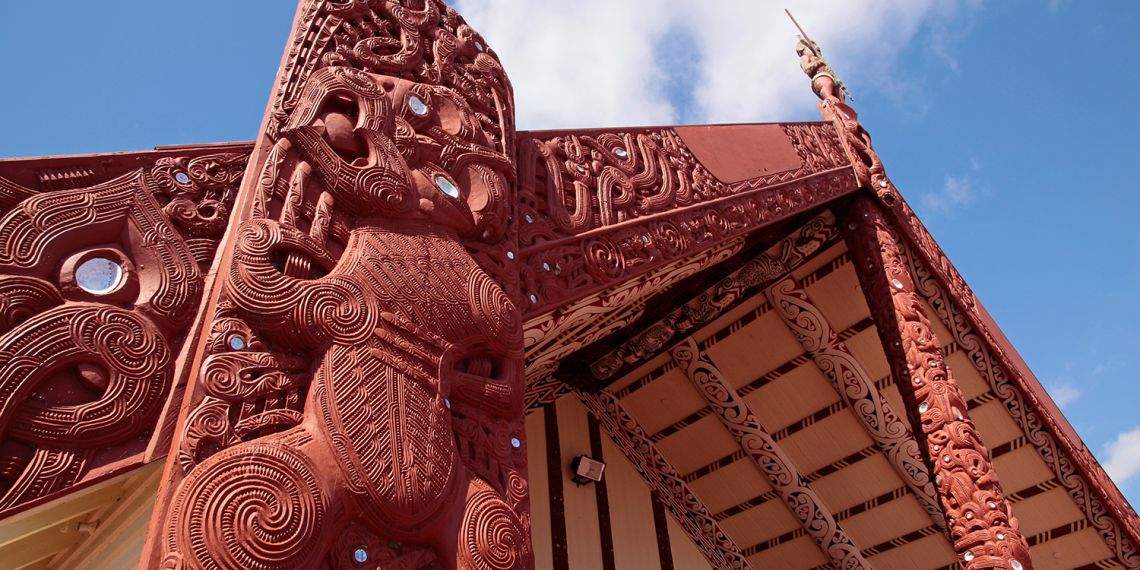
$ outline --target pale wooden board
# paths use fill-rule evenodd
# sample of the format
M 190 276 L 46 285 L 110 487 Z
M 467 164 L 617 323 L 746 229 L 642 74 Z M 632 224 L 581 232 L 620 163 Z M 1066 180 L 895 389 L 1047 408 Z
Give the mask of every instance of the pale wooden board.
M 650 488 L 645 480 L 627 460 L 622 453 L 603 432 L 603 456 L 607 465 L 604 476 L 606 480 L 616 567 L 621 570 L 660 570 L 660 560 L 654 523 Z M 667 517 L 673 517 L 667 512 Z
M 936 568 L 943 568 L 957 561 L 957 556 L 948 541 L 939 534 L 934 534 L 878 554 L 866 559 L 875 570 L 924 570 Z
M 1055 476 L 1039 457 L 1037 450 L 1030 443 L 1001 456 L 995 458 L 993 462 L 1003 489 L 1013 492 L 1050 480 Z
M 867 317 L 870 313 L 862 294 L 853 264 L 849 262 L 813 283 L 805 287 L 809 297 L 836 331 L 841 332 Z
M 990 449 L 1002 445 L 1025 434 L 1012 418 L 1000 400 L 995 399 L 969 411 L 970 417 L 981 434 L 983 443 Z M 1019 489 L 1008 489 L 1012 492 Z M 1037 460 L 1043 462 L 1038 455 Z
M 783 502 L 782 498 L 778 497 L 758 506 L 723 520 L 721 524 L 742 550 L 792 531 L 802 529 L 802 525 Z
M 904 483 L 884 455 L 880 452 L 811 483 L 812 488 L 820 497 L 833 513 L 837 513 L 903 487 Z
M 809 360 L 788 373 L 744 396 L 745 401 L 757 416 L 760 422 L 770 433 L 774 433 L 807 417 L 839 401 L 840 397 L 827 379 L 813 361 Z
M 770 311 L 728 337 L 705 349 L 706 354 L 726 376 L 729 384 L 738 389 L 803 354 L 804 350 L 795 336 L 787 327 L 776 312 Z
M 583 568 L 601 568 L 602 560 L 596 493 L 592 485 L 579 486 L 571 480 L 570 465 L 574 458 L 581 455 L 590 455 L 590 447 L 586 411 L 575 397 L 563 397 L 556 401 L 558 420 L 567 535 L 567 549 L 571 569 Z
M 531 532 L 536 564 L 537 568 L 553 568 L 553 554 L 551 540 L 551 519 L 546 450 L 545 419 L 546 408 L 534 411 L 526 416 L 528 472 L 531 498 Z
M 740 446 L 718 417 L 714 414 L 702 419 L 657 443 L 657 445 L 681 475 L 687 475 L 711 463 L 740 450 Z
M 932 521 L 918 502 L 912 496 L 907 496 L 843 520 L 840 524 L 855 545 L 864 550 L 931 526 Z
M 753 460 L 745 458 L 698 479 L 690 484 L 691 489 L 698 495 L 711 513 L 715 514 L 773 490 Z
M 748 558 L 757 570 L 807 570 L 830 562 L 811 536 L 802 536 L 796 539 L 757 553 Z
M 652 435 L 697 411 L 707 406 L 707 400 L 699 393 L 685 373 L 678 368 L 674 368 L 647 385 L 623 398 L 622 403 L 630 414 L 636 418 L 648 435 Z
M 645 376 L 651 372 L 656 370 L 668 362 L 672 361 L 671 355 L 667 352 L 664 352 L 643 363 L 628 374 L 619 378 L 614 380 L 608 387 L 612 392 L 617 392 Z
M 1011 506 L 1013 514 L 1020 521 L 1020 530 L 1024 537 L 1048 531 L 1085 518 L 1083 514 L 1067 492 L 1062 486 L 1018 502 Z
M 802 474 L 806 475 L 868 447 L 874 443 L 856 419 L 851 414 L 836 414 L 822 420 L 805 429 L 780 440 L 779 444 Z
M 673 516 L 667 512 L 668 529 L 670 540 L 670 546 L 675 570 L 703 570 L 712 568 L 703 552 L 695 545 L 690 537 L 680 526 Z
M 1065 570 L 1104 560 L 1113 555 L 1095 529 L 1092 527 L 1039 544 L 1031 548 L 1034 566 L 1035 570 Z M 1060 554 L 1060 559 L 1054 556 Z

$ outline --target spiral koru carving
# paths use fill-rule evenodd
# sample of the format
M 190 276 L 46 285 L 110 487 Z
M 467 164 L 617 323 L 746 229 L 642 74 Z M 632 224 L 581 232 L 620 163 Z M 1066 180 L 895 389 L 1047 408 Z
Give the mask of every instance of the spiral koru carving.
M 184 483 L 174 514 L 176 549 L 186 561 L 199 568 L 261 570 L 314 567 L 317 559 L 323 555 L 324 527 L 329 510 L 328 499 L 316 482 L 317 469 L 308 458 L 282 445 L 254 443 L 225 450 L 201 465 Z
M 244 182 L 235 210 L 243 213 L 226 238 L 209 307 L 202 315 L 202 348 L 180 428 L 177 458 L 169 463 L 172 483 L 160 509 L 164 539 L 145 556 L 150 568 L 172 560 L 188 569 L 307 567 L 416 569 L 433 564 L 448 568 L 531 568 L 523 402 L 523 352 L 517 260 L 514 140 L 512 89 L 492 49 L 442 0 L 314 2 L 303 3 L 259 147 L 256 178 Z
M 480 570 L 504 570 L 524 568 L 526 559 L 531 555 L 527 533 L 517 515 L 496 493 L 480 481 L 476 484 L 474 492 L 468 498 L 463 524 L 463 543 L 460 547 L 460 555 L 468 568 Z

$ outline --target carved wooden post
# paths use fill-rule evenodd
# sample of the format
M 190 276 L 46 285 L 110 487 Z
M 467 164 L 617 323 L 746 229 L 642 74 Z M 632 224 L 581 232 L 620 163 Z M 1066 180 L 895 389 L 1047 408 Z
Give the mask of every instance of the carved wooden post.
M 914 431 L 924 449 L 924 458 L 935 477 L 938 496 L 947 517 L 955 547 L 963 566 L 969 570 L 988 568 L 1031 570 L 1030 552 L 1006 501 L 986 448 L 968 415 L 966 401 L 945 364 L 939 341 L 934 334 L 904 262 L 899 235 L 887 222 L 876 204 L 867 198 L 860 198 L 852 207 L 845 225 L 846 236 L 857 274 Z
M 775 311 L 779 314 L 844 400 L 854 415 L 925 509 L 932 520 L 944 532 L 948 532 L 944 515 L 938 505 L 933 483 L 933 479 L 923 461 L 917 440 L 880 392 L 873 379 L 852 353 L 803 288 L 793 277 L 788 276 L 764 291 Z
M 839 526 L 834 517 L 801 475 L 773 438 L 759 422 L 748 406 L 694 339 L 690 336 L 671 351 L 674 361 L 689 377 L 745 451 L 756 463 L 758 467 L 802 524 L 807 533 L 812 536 L 835 567 L 850 570 L 871 568 L 858 549 Z

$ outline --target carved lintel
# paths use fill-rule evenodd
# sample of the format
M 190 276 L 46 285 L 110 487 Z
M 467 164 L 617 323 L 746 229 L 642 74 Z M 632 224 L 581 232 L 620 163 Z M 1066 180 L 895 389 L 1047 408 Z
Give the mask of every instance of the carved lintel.
M 1031 568 L 1030 552 L 1006 501 L 988 452 L 969 416 L 966 401 L 945 363 L 939 342 L 933 331 L 906 265 L 899 235 L 883 216 L 878 206 L 867 197 L 855 201 L 843 226 L 858 277 L 880 337 L 889 364 L 905 403 L 912 428 L 921 445 L 928 468 L 934 474 L 937 491 L 961 564 L 969 570 L 992 568 L 1019 570 Z
M 917 440 L 900 417 L 880 392 L 873 379 L 851 352 L 821 311 L 812 301 L 803 287 L 790 275 L 766 289 L 765 293 L 772 305 L 843 399 L 852 413 L 883 453 L 900 477 L 918 499 L 934 523 L 948 536 L 945 517 L 938 504 L 933 479 L 923 460 Z
M 871 570 L 870 566 L 839 525 L 835 518 L 771 435 L 762 425 L 746 403 L 695 340 L 690 335 L 672 350 L 672 356 L 678 367 L 684 371 L 743 449 L 783 499 L 785 503 L 836 568 Z

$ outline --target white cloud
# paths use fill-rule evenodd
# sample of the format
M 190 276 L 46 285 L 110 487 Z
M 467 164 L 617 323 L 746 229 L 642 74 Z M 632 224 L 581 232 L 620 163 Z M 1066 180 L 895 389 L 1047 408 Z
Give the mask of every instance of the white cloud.
M 580 0 L 574 3 L 551 0 L 457 0 L 455 6 L 499 54 L 514 85 L 519 129 L 668 124 L 684 119 L 691 122 L 742 122 L 816 119 L 816 100 L 794 54 L 796 29 L 783 13 L 784 3 L 771 0 L 725 0 L 711 5 L 679 0 Z M 820 43 L 834 68 L 856 93 L 905 88 L 905 81 L 891 78 L 888 70 L 924 23 L 953 17 L 960 2 L 976 8 L 977 0 L 960 0 L 938 3 L 933 0 L 813 0 L 794 3 L 793 13 L 813 39 Z M 664 61 L 664 53 L 692 55 L 697 64 L 684 66 L 691 75 L 684 78 L 670 77 L 678 62 Z
M 1107 460 L 1103 465 L 1106 472 L 1117 484 L 1121 485 L 1140 471 L 1140 425 L 1131 431 L 1121 433 L 1115 441 L 1107 444 L 1106 449 Z
M 973 201 L 974 197 L 969 176 L 957 177 L 947 176 L 943 188 L 939 191 L 926 194 L 922 197 L 922 204 L 931 210 L 939 210 L 944 213 L 949 211 L 954 206 L 961 204 L 967 204 Z
M 1062 408 L 1075 401 L 1080 397 L 1081 392 L 1076 386 L 1069 382 L 1064 380 L 1060 380 L 1049 385 L 1047 391 L 1058 407 Z

